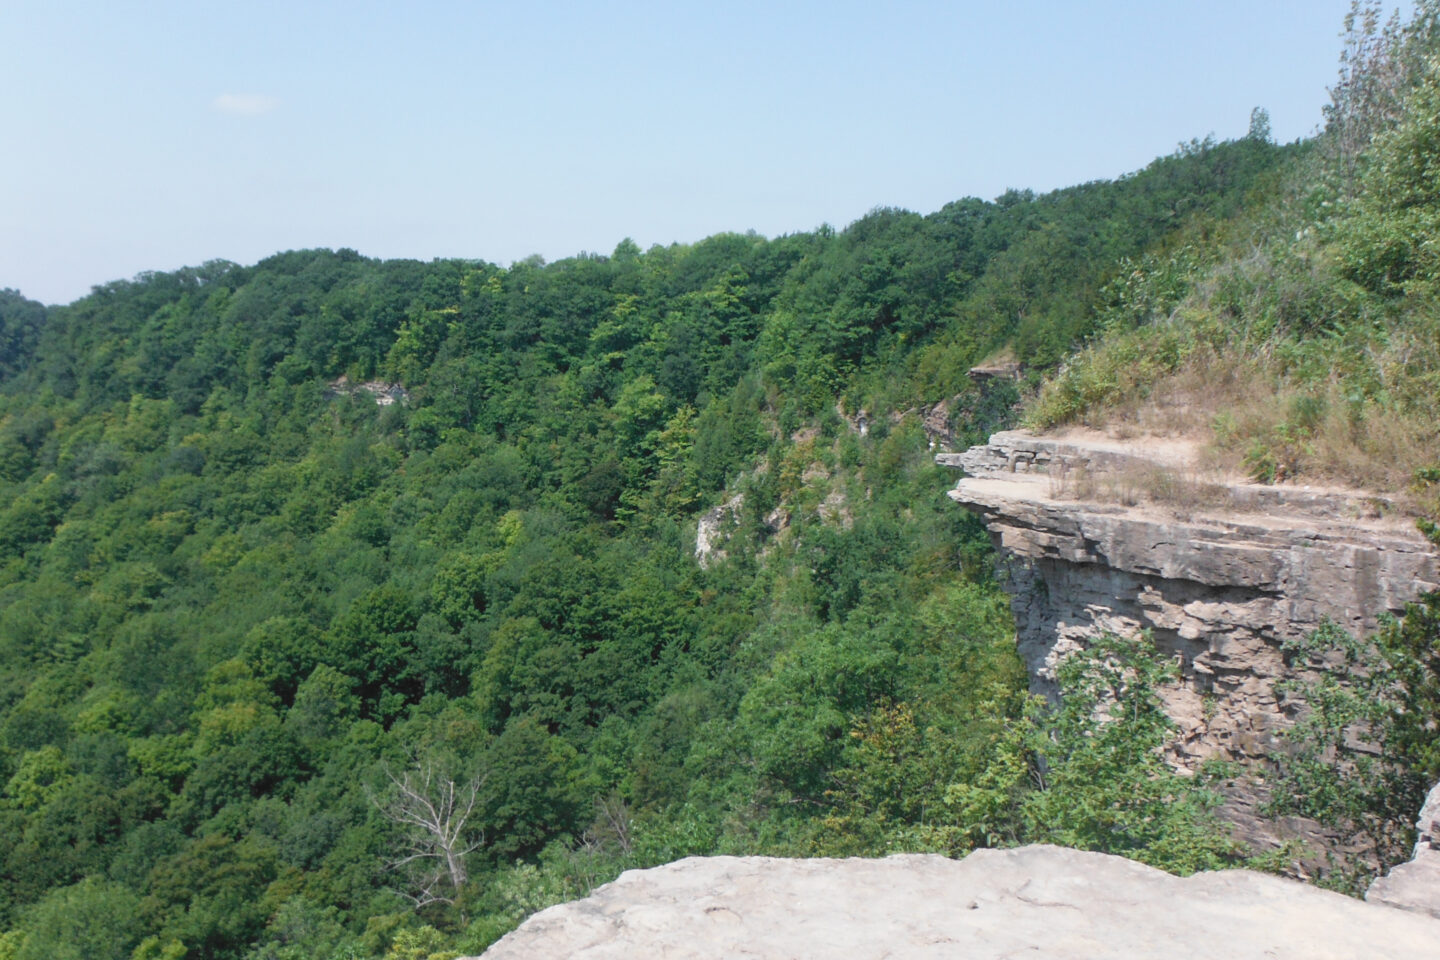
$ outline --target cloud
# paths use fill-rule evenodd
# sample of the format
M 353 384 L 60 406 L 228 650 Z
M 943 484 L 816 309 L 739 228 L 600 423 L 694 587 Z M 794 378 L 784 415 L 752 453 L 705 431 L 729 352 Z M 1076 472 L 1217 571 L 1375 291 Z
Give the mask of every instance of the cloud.
M 214 98 L 210 105 L 212 109 L 218 112 L 238 116 L 258 116 L 269 112 L 277 107 L 280 102 L 275 98 L 258 94 L 240 93 L 225 93 Z

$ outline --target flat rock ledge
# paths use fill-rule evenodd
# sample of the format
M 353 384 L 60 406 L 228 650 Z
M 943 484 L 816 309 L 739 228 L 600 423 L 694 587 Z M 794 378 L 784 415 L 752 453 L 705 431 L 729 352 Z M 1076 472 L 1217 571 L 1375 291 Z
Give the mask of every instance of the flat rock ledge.
M 1176 957 L 1224 960 L 1251 958 L 1433 960 L 1440 956 L 1440 919 L 1348 898 L 1289 880 L 1247 871 L 1207 872 L 1183 879 L 1119 857 L 1046 846 L 981 851 L 959 861 L 932 855 L 899 855 L 881 859 L 690 858 L 652 869 L 629 871 L 588 897 L 539 912 L 488 950 L 486 960 L 664 958 L 668 960 L 846 958 L 961 958 L 979 960 L 1034 956 L 1072 960 Z

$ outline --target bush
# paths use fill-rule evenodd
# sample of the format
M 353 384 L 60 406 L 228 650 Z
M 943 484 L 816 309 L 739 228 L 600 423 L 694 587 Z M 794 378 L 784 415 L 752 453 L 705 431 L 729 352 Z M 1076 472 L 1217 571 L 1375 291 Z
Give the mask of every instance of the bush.
M 1237 865 L 1244 851 L 1211 813 L 1219 798 L 1193 777 L 1179 774 L 1166 763 L 1163 752 L 1175 735 L 1175 725 L 1165 712 L 1157 688 L 1178 681 L 1175 663 L 1160 659 L 1148 634 L 1130 638 L 1103 636 L 1090 649 L 1070 655 L 1057 668 L 1061 702 L 1032 713 L 1028 745 L 1038 760 L 1034 771 L 1040 788 L 1025 797 L 1020 808 L 1027 839 L 1122 855 L 1179 874 Z
M 1440 593 L 1432 593 L 1407 608 L 1402 619 L 1388 618 L 1371 640 L 1357 639 L 1331 622 L 1285 648 L 1295 665 L 1313 672 L 1314 678 L 1282 684 L 1280 692 L 1299 701 L 1303 711 L 1296 725 L 1285 733 L 1292 751 L 1281 759 L 1273 811 L 1308 816 L 1324 825 L 1363 837 L 1374 849 L 1380 871 L 1408 859 L 1413 838 L 1413 821 L 1428 787 L 1440 774 L 1440 740 L 1436 733 L 1440 715 Z M 1335 875 L 1358 895 L 1376 871 L 1355 869 Z

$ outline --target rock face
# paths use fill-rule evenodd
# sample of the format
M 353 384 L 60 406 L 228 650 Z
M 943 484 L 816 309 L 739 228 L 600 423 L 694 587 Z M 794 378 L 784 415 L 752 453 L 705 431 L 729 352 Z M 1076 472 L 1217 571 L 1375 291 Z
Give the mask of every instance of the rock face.
M 1178 660 L 1182 683 L 1160 693 L 1180 732 L 1168 755 L 1178 768 L 1193 768 L 1211 755 L 1251 765 L 1277 750 L 1277 733 L 1293 720 L 1275 685 L 1292 675 L 1281 650 L 1284 641 L 1310 633 L 1327 617 L 1358 635 L 1374 630 L 1379 613 L 1394 612 L 1440 584 L 1440 567 L 1431 545 L 1379 498 L 1341 491 L 1262 485 L 1203 474 L 1194 444 L 1164 439 L 1122 442 L 1088 432 L 1050 439 L 1014 431 L 995 434 L 986 445 L 936 458 L 967 473 L 949 496 L 982 517 L 997 547 L 1016 622 L 1018 648 L 1027 665 L 1033 691 L 1054 696 L 1056 662 L 1103 632 L 1130 634 L 1148 628 L 1160 649 Z M 1368 850 L 1296 817 L 1277 821 L 1258 815 L 1268 789 L 1260 778 L 1245 777 L 1228 786 L 1221 815 L 1235 825 L 1240 839 L 1261 852 L 1298 838 L 1309 850 L 1295 865 L 1301 875 L 1324 863 L 1326 851 L 1367 860 Z
M 1025 956 L 1062 957 L 1068 960 L 1174 957 L 1244 960 L 1251 958 L 1372 958 L 1431 960 L 1440 955 L 1440 921 L 1358 901 L 1287 880 L 1245 871 L 1206 873 L 1182 879 L 1121 858 L 1044 846 L 983 851 L 958 861 L 930 855 L 895 856 L 881 860 L 787 860 L 767 858 L 692 858 L 649 870 L 629 871 L 588 898 L 540 911 L 485 953 L 486 960 L 517 960 L 544 957 L 598 960 L 662 957 L 672 960 L 838 958 L 966 958 L 970 960 Z
M 1172 760 L 1187 767 L 1211 755 L 1242 761 L 1260 758 L 1274 745 L 1274 733 L 1288 721 L 1274 684 L 1288 675 L 1280 644 L 1314 630 L 1325 617 L 1358 634 L 1374 630 L 1377 615 L 1403 606 L 1440 583 L 1440 566 L 1430 546 L 1405 519 L 1386 515 L 1384 501 L 1360 495 L 1197 478 L 1195 449 L 1176 441 L 1116 442 L 1092 435 L 1050 440 L 1017 431 L 994 434 L 989 444 L 936 459 L 967 472 L 949 496 L 984 519 L 1000 554 L 1017 626 L 1017 641 L 1036 691 L 1053 694 L 1056 659 L 1104 631 L 1127 633 L 1150 629 L 1160 649 L 1178 657 L 1184 684 L 1168 694 L 1167 709 L 1181 729 Z
M 1395 867 L 1385 876 L 1374 881 L 1365 895 L 1367 901 L 1414 911 L 1440 919 L 1440 782 L 1430 790 L 1416 823 L 1417 838 L 1412 860 Z
M 717 545 L 723 540 L 723 532 L 727 522 L 734 523 L 743 505 L 743 494 L 737 494 L 730 499 L 706 512 L 698 521 L 695 548 L 695 555 L 700 566 L 705 569 L 713 562 L 724 559 L 727 553 Z
M 348 396 L 363 393 L 370 395 L 378 406 L 389 406 L 397 403 L 408 404 L 410 397 L 409 393 L 401 384 L 377 380 L 354 383 L 344 374 L 329 384 L 327 392 L 333 396 L 343 395 Z

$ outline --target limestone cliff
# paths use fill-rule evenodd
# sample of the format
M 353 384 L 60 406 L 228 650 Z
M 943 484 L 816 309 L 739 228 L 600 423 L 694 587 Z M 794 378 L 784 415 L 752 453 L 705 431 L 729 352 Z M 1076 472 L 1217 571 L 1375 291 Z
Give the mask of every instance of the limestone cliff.
M 1394 611 L 1440 584 L 1440 565 L 1429 543 L 1382 499 L 1352 492 L 1260 485 L 1205 474 L 1193 444 L 1159 439 L 1120 441 L 1089 432 L 1048 439 L 1013 430 L 960 454 L 940 454 L 937 460 L 967 472 L 949 496 L 984 519 L 996 546 L 1016 620 L 1017 642 L 1036 691 L 1053 694 L 1056 659 L 1103 631 L 1130 633 L 1149 628 L 1159 648 L 1179 661 L 1183 684 L 1167 693 L 1167 709 L 1181 730 L 1171 758 L 1179 766 L 1191 766 L 1212 755 L 1240 761 L 1258 760 L 1276 746 L 1275 735 L 1290 719 L 1274 687 L 1289 674 L 1280 644 L 1315 629 L 1326 617 L 1359 634 L 1375 629 L 1377 614 Z M 1254 797 L 1232 797 L 1240 807 L 1253 806 Z

